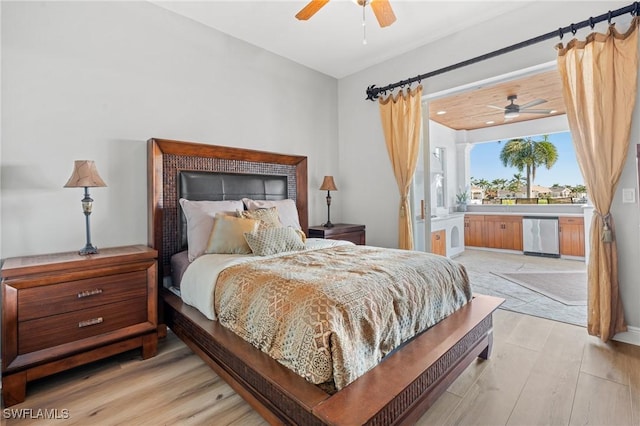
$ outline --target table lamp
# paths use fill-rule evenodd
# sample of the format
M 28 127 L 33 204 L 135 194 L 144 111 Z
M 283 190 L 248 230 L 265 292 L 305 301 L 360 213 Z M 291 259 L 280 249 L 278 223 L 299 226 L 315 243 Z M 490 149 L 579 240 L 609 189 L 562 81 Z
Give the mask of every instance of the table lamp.
M 98 173 L 94 161 L 90 160 L 76 160 L 74 166 L 73 172 L 69 180 L 64 186 L 66 188 L 84 187 L 84 197 L 81 201 L 83 211 L 85 216 L 86 234 L 86 246 L 78 251 L 80 255 L 86 255 L 98 253 L 98 249 L 91 244 L 90 227 L 89 217 L 92 211 L 92 206 L 93 200 L 90 196 L 88 189 L 90 187 L 105 187 L 107 186 Z
M 334 226 L 330 220 L 330 212 L 331 198 L 330 191 L 338 191 L 334 181 L 333 176 L 324 176 L 324 179 L 321 185 L 320 190 L 326 190 L 327 192 L 326 200 L 327 204 L 327 222 L 321 226 L 329 228 Z

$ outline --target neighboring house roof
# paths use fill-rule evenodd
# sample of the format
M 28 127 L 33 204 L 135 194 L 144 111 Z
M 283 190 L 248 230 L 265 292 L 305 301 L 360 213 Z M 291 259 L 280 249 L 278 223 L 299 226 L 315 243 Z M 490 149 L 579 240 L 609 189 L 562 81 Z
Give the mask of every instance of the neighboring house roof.
M 551 192 L 551 190 L 550 188 L 538 185 L 532 185 L 532 191 L 534 191 L 538 193 L 547 193 Z

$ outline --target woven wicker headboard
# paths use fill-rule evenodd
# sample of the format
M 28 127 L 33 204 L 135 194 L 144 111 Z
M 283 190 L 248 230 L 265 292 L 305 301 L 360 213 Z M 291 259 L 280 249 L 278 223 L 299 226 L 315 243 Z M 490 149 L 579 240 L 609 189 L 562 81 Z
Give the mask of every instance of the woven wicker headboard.
M 170 257 L 182 248 L 180 227 L 179 192 L 179 176 L 181 171 L 210 172 L 218 172 L 222 174 L 245 174 L 255 176 L 272 176 L 286 177 L 287 197 L 295 200 L 302 229 L 306 232 L 308 228 L 307 185 L 307 157 L 301 156 L 289 155 L 195 143 L 160 139 L 148 140 L 148 245 L 158 250 L 159 282 L 161 286 L 164 277 L 170 275 Z M 235 190 L 240 195 L 250 195 L 252 190 L 248 187 L 246 192 Z

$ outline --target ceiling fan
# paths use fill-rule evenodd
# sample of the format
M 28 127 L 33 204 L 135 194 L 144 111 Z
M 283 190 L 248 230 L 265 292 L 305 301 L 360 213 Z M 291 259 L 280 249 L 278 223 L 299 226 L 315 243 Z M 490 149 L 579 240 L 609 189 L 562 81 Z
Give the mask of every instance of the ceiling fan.
M 517 95 L 510 95 L 506 98 L 511 103 L 504 107 L 500 107 L 492 105 L 486 105 L 490 108 L 498 109 L 504 111 L 504 119 L 510 119 L 518 117 L 522 113 L 545 114 L 550 114 L 556 111 L 551 110 L 539 109 L 529 109 L 532 107 L 547 102 L 547 100 L 543 99 L 537 99 L 523 105 L 519 105 L 514 103 L 515 100 L 517 100 Z
M 377 20 L 381 28 L 382 27 L 386 27 L 395 22 L 396 17 L 389 3 L 389 0 L 355 0 L 357 4 L 363 7 L 370 5 Z M 330 1 L 328 0 L 312 0 L 294 16 L 300 20 L 308 20 L 325 5 Z

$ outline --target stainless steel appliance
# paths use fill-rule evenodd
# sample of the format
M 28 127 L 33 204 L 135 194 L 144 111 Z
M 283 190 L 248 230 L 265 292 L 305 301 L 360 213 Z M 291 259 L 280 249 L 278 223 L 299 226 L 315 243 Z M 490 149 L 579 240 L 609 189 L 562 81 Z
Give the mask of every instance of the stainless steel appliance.
M 560 257 L 559 248 L 559 234 L 558 217 L 523 216 L 523 247 L 525 255 L 530 255 L 552 257 Z

